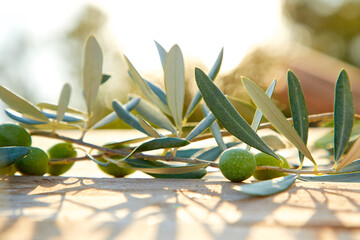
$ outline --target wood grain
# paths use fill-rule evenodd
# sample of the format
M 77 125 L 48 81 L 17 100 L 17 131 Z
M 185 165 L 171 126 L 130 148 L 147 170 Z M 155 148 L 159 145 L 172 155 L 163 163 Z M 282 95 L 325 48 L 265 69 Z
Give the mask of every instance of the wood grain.
M 360 183 L 298 183 L 288 191 L 267 198 L 252 198 L 233 190 L 234 183 L 223 180 L 181 180 L 135 179 L 87 178 L 49 177 L 26 177 L 16 176 L 0 178 L 0 239 L 200 239 L 340 239 L 360 239 Z

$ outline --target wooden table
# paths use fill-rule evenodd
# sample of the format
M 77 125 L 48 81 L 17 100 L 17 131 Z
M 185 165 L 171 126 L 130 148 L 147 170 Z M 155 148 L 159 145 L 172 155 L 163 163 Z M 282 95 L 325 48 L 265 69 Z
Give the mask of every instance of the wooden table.
M 312 183 L 298 182 L 289 190 L 274 196 L 259 198 L 250 197 L 231 189 L 236 185 L 213 173 L 203 180 L 185 180 L 151 179 L 136 175 L 132 178 L 116 179 L 99 176 L 94 177 L 88 170 L 88 177 L 29 177 L 17 176 L 0 178 L 0 240 L 55 239 L 175 239 L 302 239 L 360 239 L 360 183 Z M 82 169 L 82 174 L 87 173 L 81 164 Z

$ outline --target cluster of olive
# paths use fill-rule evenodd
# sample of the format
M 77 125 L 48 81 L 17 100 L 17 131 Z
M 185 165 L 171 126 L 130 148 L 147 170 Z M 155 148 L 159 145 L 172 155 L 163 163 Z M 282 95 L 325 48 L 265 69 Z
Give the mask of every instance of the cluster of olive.
M 29 147 L 31 151 L 28 155 L 7 167 L 0 169 L 0 175 L 14 175 L 17 171 L 24 175 L 28 175 L 41 176 L 47 173 L 52 176 L 58 176 L 63 174 L 69 170 L 73 166 L 74 162 L 70 163 L 52 164 L 49 163 L 49 159 L 58 159 L 73 158 L 77 156 L 77 152 L 72 143 L 66 142 L 57 143 L 45 152 L 45 151 L 39 148 L 31 146 L 32 142 L 31 135 L 21 126 L 14 124 L 0 124 L 0 147 L 11 146 L 20 146 Z M 135 171 L 131 169 L 119 167 L 116 165 L 111 163 L 107 168 L 99 165 L 100 169 L 106 173 L 115 177 L 123 177 Z
M 280 156 L 283 162 L 280 161 L 272 156 L 264 153 L 260 153 L 254 154 L 244 149 L 238 148 L 230 148 L 223 152 L 220 157 L 219 162 L 219 166 L 220 170 L 225 177 L 230 180 L 234 182 L 240 182 L 246 180 L 252 176 L 258 180 L 267 180 L 287 175 L 285 173 L 274 170 L 256 170 L 256 166 L 272 166 L 279 167 L 282 165 L 283 168 L 289 168 L 289 165 L 285 158 Z

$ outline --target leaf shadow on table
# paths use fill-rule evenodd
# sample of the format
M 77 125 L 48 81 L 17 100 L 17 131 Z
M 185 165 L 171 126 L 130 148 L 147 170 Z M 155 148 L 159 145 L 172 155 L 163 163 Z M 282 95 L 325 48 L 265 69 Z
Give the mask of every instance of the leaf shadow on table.
M 8 197 L 0 193 L 1 199 L 8 199 L 8 205 L 0 204 L 1 210 L 5 210 L 5 218 L 0 218 L 0 238 L 8 233 L 11 229 L 18 228 L 18 222 L 25 218 L 31 225 L 33 235 L 39 238 L 51 238 L 55 237 L 68 238 L 74 233 L 71 226 L 91 239 L 98 238 L 111 240 L 139 235 L 154 239 L 178 239 L 185 232 L 193 231 L 193 236 L 204 236 L 208 239 L 227 239 L 232 236 L 239 238 L 254 236 L 257 226 L 276 227 L 283 227 L 283 232 L 290 228 L 300 228 L 295 232 L 294 239 L 300 239 L 306 228 L 320 227 L 330 222 L 330 226 L 345 227 L 341 214 L 360 212 L 359 189 L 341 189 L 313 183 L 309 185 L 298 185 L 280 194 L 268 197 L 258 198 L 250 197 L 232 189 L 235 184 L 227 181 L 209 180 L 147 179 L 78 178 L 58 177 L 18 177 L 0 178 L 0 181 L 7 181 L 8 185 L 0 185 L 0 192 L 9 192 Z M 346 204 L 345 210 L 339 211 L 334 205 L 339 199 Z M 300 214 L 298 219 L 295 214 Z

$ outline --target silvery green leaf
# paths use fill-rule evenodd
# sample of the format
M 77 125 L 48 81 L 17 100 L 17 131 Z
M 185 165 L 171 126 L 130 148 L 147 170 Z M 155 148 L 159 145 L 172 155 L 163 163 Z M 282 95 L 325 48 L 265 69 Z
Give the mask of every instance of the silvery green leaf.
M 47 122 L 48 118 L 36 107 L 32 104 L 23 98 L 19 96 L 3 86 L 0 85 L 0 99 L 10 108 L 26 116 L 26 117 L 30 117 L 36 120 Z
M 255 132 L 257 131 L 260 124 L 263 116 L 262 112 L 258 109 L 256 109 L 253 120 L 251 126 L 251 127 Z M 273 80 L 273 81 L 268 88 L 266 92 L 267 95 L 271 98 L 272 95 L 275 88 L 276 82 L 276 80 Z M 251 148 L 248 144 L 246 147 L 247 150 L 250 150 Z
M 113 106 L 113 108 L 118 117 L 124 121 L 125 123 L 138 130 L 142 132 L 147 135 L 149 134 L 142 128 L 137 119 L 137 118 L 121 106 L 121 104 L 116 100 L 114 100 L 112 104 Z
M 154 41 L 158 51 L 160 58 L 163 69 L 165 65 L 165 63 L 167 53 L 165 49 L 156 41 Z
M 46 109 L 54 111 L 57 111 L 58 107 L 58 106 L 53 104 L 47 103 L 38 103 L 37 106 L 39 108 L 42 110 Z M 67 109 L 67 113 L 75 114 L 77 115 L 86 116 L 86 112 L 84 112 L 80 110 L 68 107 Z
M 207 105 L 218 120 L 228 131 L 230 133 L 245 143 L 259 150 L 277 158 L 278 157 L 265 143 L 242 117 L 236 110 L 225 96 L 215 85 L 209 77 L 200 69 L 196 68 L 195 72 L 196 80 L 199 89 Z
M 182 124 L 183 110 L 185 91 L 184 66 L 184 62 L 182 53 L 178 45 L 174 45 L 167 54 L 164 69 L 164 76 L 166 93 L 168 105 L 175 123 L 178 129 L 182 129 Z
M 89 154 L 87 153 L 85 153 L 89 159 L 93 161 L 99 165 L 104 167 L 108 167 L 109 166 L 109 162 L 102 162 L 98 160 Z
M 354 107 L 353 98 L 351 90 L 350 83 L 347 72 L 343 68 L 339 75 L 336 83 L 335 92 L 334 117 L 334 161 L 338 162 L 346 147 L 349 141 L 354 121 Z
M 88 115 L 90 116 L 93 110 L 97 96 L 98 92 L 102 79 L 102 70 L 103 58 L 102 51 L 95 37 L 90 36 L 87 41 L 85 48 L 85 53 L 83 73 L 83 87 L 85 102 L 86 102 Z
M 303 175 L 299 177 L 299 179 L 304 181 L 321 182 L 360 182 L 360 172 L 352 172 L 354 173 L 349 173 L 333 174 L 314 176 L 305 176 Z
M 0 147 L 0 169 L 7 167 L 16 162 L 16 161 L 21 159 L 30 153 L 31 151 L 29 148 L 25 147 L 16 146 L 14 147 Z
M 136 107 L 135 110 L 144 118 L 148 121 L 156 125 L 173 133 L 176 134 L 177 132 L 175 128 L 169 119 L 160 111 L 156 108 L 151 105 L 150 103 L 143 99 L 141 99 L 139 103 Z
M 190 117 L 190 116 L 194 111 L 196 107 L 199 103 L 202 97 L 200 91 L 198 90 L 192 99 L 188 107 L 184 118 L 187 119 Z M 220 69 L 223 57 L 223 47 L 216 60 L 216 61 L 212 67 L 208 76 L 211 79 L 214 81 Z
M 63 87 L 61 93 L 58 103 L 57 116 L 57 120 L 58 122 L 62 121 L 63 118 L 66 111 L 67 110 L 70 99 L 71 92 L 71 88 L 70 84 L 66 83 Z
M 214 115 L 210 112 L 207 116 L 198 123 L 196 127 L 192 129 L 192 130 L 188 135 L 186 139 L 187 140 L 189 141 L 203 132 L 208 128 L 214 123 L 216 119 Z
M 219 125 L 218 124 L 215 120 L 214 123 L 210 126 L 211 130 L 212 133 L 218 145 L 222 150 L 226 150 L 227 147 L 226 146 L 223 140 Z M 207 109 L 206 105 L 202 104 L 202 109 L 205 115 L 212 114 L 208 108 Z
M 129 73 L 131 77 L 131 78 L 139 87 L 142 92 L 146 97 L 146 98 L 159 108 L 161 111 L 168 115 L 171 115 L 171 113 L 168 106 L 154 93 L 147 83 L 140 75 L 126 56 L 125 55 L 125 59 L 128 65 L 129 69 Z
M 206 174 L 203 171 L 199 172 L 194 172 L 201 169 L 205 170 L 204 168 L 208 165 L 207 163 L 203 164 L 190 164 L 183 166 L 176 166 L 163 163 L 159 162 L 150 161 L 139 159 L 128 159 L 120 163 L 125 163 L 126 165 L 131 167 L 132 169 L 142 171 L 146 173 L 156 177 L 167 178 L 179 178 L 183 177 L 188 178 L 199 178 L 200 173 L 202 176 Z M 160 176 L 157 174 L 161 174 Z
M 308 119 L 308 114 L 305 99 L 299 80 L 293 72 L 289 70 L 287 76 L 290 107 L 292 115 L 293 123 L 295 129 L 300 136 L 304 143 L 307 144 L 309 124 Z M 299 151 L 299 159 L 302 164 L 304 159 L 304 155 Z
M 91 129 L 96 129 L 104 126 L 118 119 L 118 117 L 116 113 L 115 112 L 111 112 L 92 126 Z M 132 99 L 124 105 L 125 110 L 129 112 L 134 109 L 139 102 L 140 102 L 140 98 L 134 98 Z
M 219 146 L 216 146 L 196 156 L 196 158 L 209 161 L 215 161 L 220 155 L 223 151 Z M 231 143 L 226 143 L 226 148 L 230 148 L 237 145 L 241 143 L 242 142 L 229 142 Z
M 83 122 L 83 119 L 71 116 L 65 115 L 63 115 L 62 120 L 64 122 L 75 123 L 79 122 Z M 47 118 L 52 119 L 57 119 L 57 114 L 50 113 L 43 111 L 42 112 Z
M 147 122 L 140 116 L 137 116 L 137 118 L 139 122 L 139 123 L 143 129 L 147 132 L 149 136 L 156 138 L 159 138 L 164 137 L 155 130 L 157 129 L 155 129 Z
M 286 119 L 282 112 L 280 110 L 273 102 L 263 91 L 260 87 L 250 80 L 244 77 L 243 76 L 242 81 L 248 93 L 253 101 L 264 115 L 279 132 L 286 138 L 302 153 L 310 160 L 311 160 L 316 167 L 316 163 L 312 156 L 310 152 L 301 138 L 296 131 Z
M 258 196 L 267 196 L 275 194 L 283 191 L 287 189 L 292 186 L 298 177 L 297 175 L 290 175 L 288 176 L 276 178 L 269 180 L 248 184 L 243 184 L 238 186 L 234 186 L 233 189 L 249 195 Z
M 148 84 L 150 88 L 159 98 L 165 105 L 169 104 L 167 102 L 167 97 L 163 90 L 159 88 L 159 87 L 147 80 L 145 80 L 147 84 Z
M 7 116 L 16 121 L 20 123 L 32 125 L 37 124 L 45 124 L 46 122 L 39 121 L 35 120 L 25 117 L 21 114 L 13 110 L 9 109 L 6 109 L 4 110 Z
M 353 162 L 340 169 L 340 170 L 336 172 L 340 173 L 345 173 L 356 172 L 360 172 L 360 160 L 357 160 Z
M 143 143 L 135 148 L 130 154 L 126 156 L 123 160 L 125 160 L 129 158 L 136 153 L 153 150 L 159 149 L 172 148 L 176 148 L 185 146 L 189 144 L 190 144 L 190 142 L 186 140 L 178 138 L 170 137 L 164 137 L 162 138 L 157 138 Z

